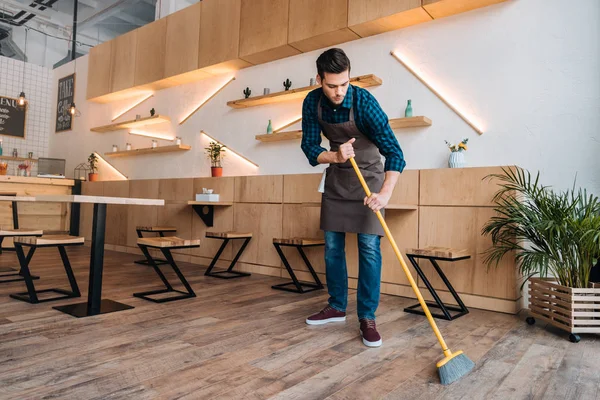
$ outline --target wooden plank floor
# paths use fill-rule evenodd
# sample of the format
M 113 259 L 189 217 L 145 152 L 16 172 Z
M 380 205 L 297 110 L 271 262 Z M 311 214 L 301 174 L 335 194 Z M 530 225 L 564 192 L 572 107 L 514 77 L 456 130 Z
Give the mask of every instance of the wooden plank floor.
M 323 291 L 301 295 L 272 290 L 270 286 L 283 280 L 259 275 L 230 281 L 204 277 L 202 267 L 182 263 L 182 269 L 197 293 L 197 298 L 162 304 L 156 304 L 132 297 L 131 293 L 160 287 L 160 281 L 150 268 L 132 263 L 140 256 L 106 251 L 103 297 L 135 306 L 133 310 L 80 319 L 52 310 L 52 305 L 79 302 L 83 299 L 33 305 L 8 298 L 8 294 L 24 290 L 23 283 L 0 284 L 0 399 L 11 399 L 330 399 L 596 399 L 600 397 L 600 342 L 596 335 L 583 335 L 580 344 L 569 343 L 565 334 L 543 324 L 529 326 L 520 317 L 476 310 L 452 322 L 439 322 L 440 328 L 452 350 L 462 349 L 476 364 L 476 369 L 457 383 L 445 387 L 439 384 L 435 364 L 442 354 L 424 317 L 402 312 L 414 300 L 383 295 L 378 313 L 378 324 L 384 343 L 380 349 L 368 349 L 360 342 L 355 308 L 355 291 L 350 291 L 348 322 L 318 326 L 305 326 L 304 318 L 326 304 L 327 294 Z M 42 276 L 38 287 L 65 286 L 67 282 L 57 249 L 43 249 L 34 255 L 32 271 Z M 82 293 L 87 293 L 89 249 L 81 247 L 68 249 Z M 16 264 L 15 253 L 4 253 L 0 258 L 0 267 Z

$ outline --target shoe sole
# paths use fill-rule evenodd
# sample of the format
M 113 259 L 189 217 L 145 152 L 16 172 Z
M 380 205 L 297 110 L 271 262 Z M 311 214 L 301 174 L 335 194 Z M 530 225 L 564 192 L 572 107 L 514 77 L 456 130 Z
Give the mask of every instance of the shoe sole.
M 306 319 L 306 324 L 311 325 L 321 325 L 326 324 L 332 322 L 342 322 L 346 321 L 346 317 L 345 316 L 343 317 L 335 317 L 323 320 L 312 320 Z
M 371 342 L 366 340 L 362 335 L 362 331 L 360 331 L 362 341 L 365 346 L 370 347 L 380 347 L 382 344 L 382 339 L 379 340 L 375 342 Z

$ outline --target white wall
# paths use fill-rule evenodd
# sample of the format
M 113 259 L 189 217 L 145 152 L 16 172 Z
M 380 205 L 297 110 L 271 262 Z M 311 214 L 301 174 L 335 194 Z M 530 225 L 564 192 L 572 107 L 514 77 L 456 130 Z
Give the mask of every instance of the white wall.
M 28 103 L 26 123 L 25 139 L 4 135 L 0 135 L 3 141 L 3 155 L 12 156 L 13 148 L 17 148 L 19 157 L 27 157 L 27 152 L 33 152 L 33 158 L 48 157 L 50 123 L 51 117 L 51 90 L 50 86 L 53 82 L 51 70 L 40 66 L 0 56 L 0 95 L 8 97 L 17 98 L 23 89 L 23 72 L 25 67 L 24 84 L 24 89 Z M 21 162 L 8 161 L 9 167 L 7 175 L 15 175 L 16 166 Z M 37 175 L 37 164 L 33 164 L 32 176 Z
M 370 89 L 390 118 L 402 117 L 407 98 L 413 100 L 414 115 L 425 115 L 433 120 L 432 127 L 397 130 L 396 134 L 404 151 L 408 169 L 438 168 L 446 166 L 448 153 L 444 140 L 457 142 L 466 137 L 470 139 L 466 155 L 469 166 L 482 166 L 516 164 L 534 171 L 541 170 L 544 183 L 566 188 L 571 185 L 576 174 L 578 184 L 600 195 L 600 1 L 580 0 L 574 7 L 560 0 L 515 0 L 397 31 L 341 45 L 352 61 L 352 75 L 375 74 L 383 79 L 383 85 Z M 262 87 L 270 87 L 272 92 L 282 89 L 282 81 L 290 77 L 294 87 L 305 86 L 316 73 L 314 63 L 321 50 L 242 70 L 235 75 L 237 79 L 182 126 L 177 123 L 226 80 L 226 76 L 157 92 L 153 98 L 123 117 L 130 120 L 137 114 L 146 115 L 151 107 L 172 119 L 171 123 L 149 129 L 182 137 L 194 150 L 184 153 L 115 159 L 113 164 L 132 179 L 208 176 L 210 171 L 203 149 L 209 141 L 198 132 L 204 130 L 260 165 L 258 170 L 231 156 L 225 163 L 225 175 L 311 173 L 323 169 L 310 167 L 299 147 L 299 141 L 261 143 L 254 139 L 255 134 L 263 133 L 270 117 L 276 128 L 301 113 L 301 101 L 237 110 L 226 106 L 227 101 L 243 97 L 242 90 L 248 85 L 255 94 L 262 94 Z M 77 101 L 83 115 L 75 121 L 74 132 L 51 135 L 51 156 L 68 158 L 68 171 L 94 149 L 101 153 L 109 151 L 113 143 L 122 148 L 130 141 L 135 147 L 149 147 L 151 139 L 130 136 L 126 131 L 100 134 L 89 132 L 89 128 L 110 123 L 113 116 L 133 101 L 107 105 L 85 104 L 86 58 L 77 61 Z M 484 127 L 485 133 L 479 136 L 393 58 L 388 53 L 393 49 L 398 50 L 425 76 Z M 55 81 L 74 68 L 68 65 L 55 70 Z

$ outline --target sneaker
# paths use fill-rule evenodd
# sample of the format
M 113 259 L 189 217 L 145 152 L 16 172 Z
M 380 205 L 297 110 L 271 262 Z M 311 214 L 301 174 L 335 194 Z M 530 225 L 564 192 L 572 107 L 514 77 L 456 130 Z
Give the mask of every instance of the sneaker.
M 363 344 L 369 347 L 378 347 L 382 345 L 382 340 L 377 330 L 375 320 L 371 319 L 360 319 L 360 333 L 362 338 Z
M 322 310 L 318 313 L 311 316 L 306 319 L 306 324 L 313 325 L 320 325 L 332 322 L 344 322 L 346 319 L 346 313 L 337 310 L 328 305 Z

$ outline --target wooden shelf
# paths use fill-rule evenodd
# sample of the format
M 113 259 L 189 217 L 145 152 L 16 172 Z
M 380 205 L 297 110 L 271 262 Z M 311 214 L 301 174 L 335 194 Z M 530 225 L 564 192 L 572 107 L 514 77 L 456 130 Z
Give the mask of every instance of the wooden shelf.
M 418 210 L 418 206 L 417 205 L 407 204 L 389 204 L 384 208 L 387 210 L 397 210 L 414 211 Z
M 422 116 L 414 116 L 416 117 L 390 119 L 389 122 L 391 129 L 397 129 L 415 127 L 431 126 L 432 122 L 429 118 Z M 295 130 L 293 131 L 288 131 L 269 134 L 256 135 L 254 139 L 264 142 L 271 142 L 291 140 L 302 139 L 302 130 Z
M 191 145 L 173 145 L 171 146 L 165 146 L 153 148 L 144 148 L 127 151 L 110 152 L 104 153 L 105 156 L 110 157 L 121 157 L 154 154 L 171 152 L 182 151 L 187 151 L 191 149 Z
M 188 201 L 187 204 L 190 205 L 212 206 L 232 206 L 234 202 L 220 202 L 200 201 Z
M 255 135 L 255 139 L 264 142 L 270 142 L 290 140 L 301 139 L 302 137 L 302 130 L 296 130 L 292 131 L 279 132 L 270 134 Z
M 227 105 L 233 108 L 245 108 L 299 99 L 303 99 L 309 92 L 320 87 L 320 85 L 314 85 L 269 94 L 265 95 L 236 100 L 227 102 Z M 366 87 L 377 86 L 382 84 L 382 80 L 378 77 L 372 74 L 351 78 L 350 82 L 356 86 L 365 88 Z
M 408 118 L 398 118 L 389 120 L 390 127 L 393 129 L 415 127 L 432 126 L 432 121 L 428 118 L 424 116 L 415 116 Z
M 8 156 L 0 155 L 0 159 L 2 160 L 21 161 L 30 161 L 35 162 L 39 161 L 37 159 L 29 158 L 25 158 Z
M 94 132 L 98 132 L 102 133 L 115 131 L 124 129 L 139 128 L 146 126 L 167 122 L 170 122 L 170 118 L 166 116 L 159 115 L 155 115 L 150 117 L 142 118 L 138 120 L 131 120 L 98 127 L 91 128 L 90 130 Z

